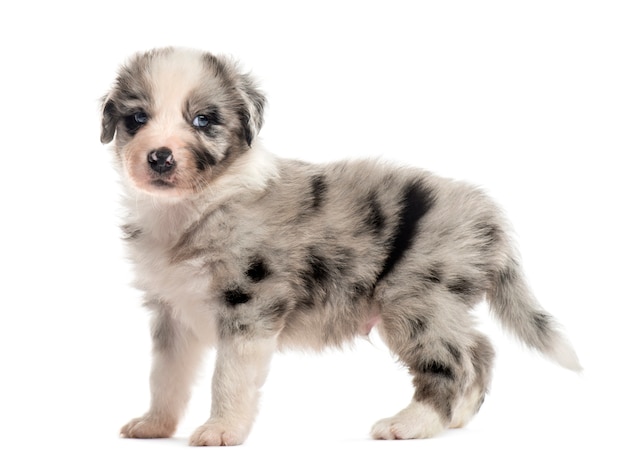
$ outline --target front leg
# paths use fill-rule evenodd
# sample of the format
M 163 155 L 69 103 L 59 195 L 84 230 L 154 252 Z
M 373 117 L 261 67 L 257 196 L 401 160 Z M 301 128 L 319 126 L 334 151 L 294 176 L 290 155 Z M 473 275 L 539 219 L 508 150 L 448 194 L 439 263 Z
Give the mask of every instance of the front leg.
M 147 304 L 155 312 L 152 324 L 153 355 L 152 368 L 150 379 L 151 401 L 149 410 L 142 416 L 132 420 L 121 429 L 121 436 L 129 438 L 157 438 L 172 437 L 189 400 L 191 388 L 196 372 L 201 360 L 204 345 L 200 341 L 196 335 L 171 316 L 170 308 L 162 303 Z
M 270 360 L 276 346 L 275 337 L 267 338 L 246 338 L 242 336 L 233 336 L 221 340 L 218 345 L 216 362 L 212 385 L 212 404 L 211 415 L 208 421 L 197 429 L 190 439 L 190 446 L 226 446 L 243 444 L 250 431 L 258 409 L 260 390 L 267 376 Z

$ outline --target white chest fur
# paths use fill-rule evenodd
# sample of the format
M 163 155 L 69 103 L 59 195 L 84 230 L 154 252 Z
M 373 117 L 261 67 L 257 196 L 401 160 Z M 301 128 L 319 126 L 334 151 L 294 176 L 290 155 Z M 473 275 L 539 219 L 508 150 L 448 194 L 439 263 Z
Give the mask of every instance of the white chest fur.
M 187 226 L 193 222 L 193 215 L 186 208 L 173 206 L 156 209 L 135 219 L 136 229 L 129 241 L 130 256 L 135 268 L 135 286 L 145 293 L 146 301 L 156 301 L 169 307 L 173 316 L 195 333 L 200 338 L 210 343 L 215 339 L 215 327 L 211 286 L 212 275 L 209 268 L 202 260 L 188 259 L 183 262 L 177 262 L 172 259 L 172 251 Z

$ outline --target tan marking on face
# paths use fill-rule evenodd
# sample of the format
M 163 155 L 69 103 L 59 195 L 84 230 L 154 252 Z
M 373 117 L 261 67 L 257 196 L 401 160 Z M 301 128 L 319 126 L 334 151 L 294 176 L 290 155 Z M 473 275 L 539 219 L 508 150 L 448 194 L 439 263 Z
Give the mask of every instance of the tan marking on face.
M 190 94 L 198 85 L 205 73 L 201 60 L 192 58 L 187 54 L 176 53 L 156 58 L 150 68 L 150 88 L 153 104 L 151 108 L 146 108 L 149 118 L 148 123 L 122 149 L 122 159 L 129 178 L 136 187 L 151 194 L 170 196 L 183 196 L 201 188 L 202 176 L 198 175 L 194 155 L 190 148 L 196 142 L 191 127 L 191 122 L 185 119 L 184 106 Z M 169 148 L 172 152 L 176 166 L 169 175 L 159 175 L 150 168 L 147 160 L 149 152 L 162 147 Z
M 172 135 L 166 138 L 159 133 L 158 128 L 147 127 L 139 133 L 123 149 L 122 158 L 128 177 L 137 188 L 152 194 L 171 196 L 182 196 L 196 190 L 198 181 L 193 153 L 189 152 L 188 145 L 191 140 L 187 140 L 183 137 Z M 171 150 L 176 164 L 174 169 L 169 175 L 159 175 L 151 169 L 147 161 L 148 155 L 151 151 L 161 147 L 166 147 Z

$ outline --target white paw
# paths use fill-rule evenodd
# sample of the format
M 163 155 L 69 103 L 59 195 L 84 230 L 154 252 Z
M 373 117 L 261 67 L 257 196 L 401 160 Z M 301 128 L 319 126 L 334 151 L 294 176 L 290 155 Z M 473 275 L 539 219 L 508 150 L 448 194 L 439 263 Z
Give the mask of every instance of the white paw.
M 242 444 L 246 439 L 248 432 L 243 428 L 231 425 L 221 420 L 210 420 L 198 428 L 192 435 L 189 442 L 190 446 L 232 446 Z
M 175 433 L 176 425 L 173 421 L 159 420 L 149 415 L 145 415 L 142 417 L 133 419 L 121 428 L 120 436 L 127 438 L 166 438 L 170 437 Z
M 439 414 L 430 406 L 422 403 L 412 402 L 409 406 L 392 417 L 380 420 L 372 427 L 371 434 L 374 439 L 394 440 L 399 439 L 411 439 L 430 438 L 440 433 L 445 427 Z

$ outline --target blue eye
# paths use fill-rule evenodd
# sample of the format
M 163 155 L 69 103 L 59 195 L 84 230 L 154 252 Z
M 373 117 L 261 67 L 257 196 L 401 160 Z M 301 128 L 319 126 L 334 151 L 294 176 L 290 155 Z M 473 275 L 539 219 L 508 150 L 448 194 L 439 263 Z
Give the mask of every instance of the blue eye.
M 148 121 L 148 115 L 142 111 L 138 111 L 138 112 L 130 114 L 124 117 L 124 123 L 129 133 L 133 135 L 139 131 L 141 127 L 143 127 Z
M 198 115 L 193 119 L 192 124 L 196 127 L 201 127 L 199 128 L 207 127 L 209 124 L 209 118 L 205 115 Z
M 146 113 L 144 112 L 138 112 L 133 115 L 134 119 L 135 122 L 142 125 L 147 123 L 148 119 L 148 117 Z

